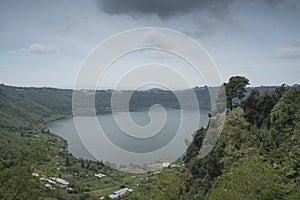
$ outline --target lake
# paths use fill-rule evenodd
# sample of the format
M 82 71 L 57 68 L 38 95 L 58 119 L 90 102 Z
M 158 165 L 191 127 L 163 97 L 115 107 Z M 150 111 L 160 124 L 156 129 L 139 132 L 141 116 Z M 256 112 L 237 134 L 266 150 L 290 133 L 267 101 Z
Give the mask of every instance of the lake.
M 194 111 L 185 111 L 173 109 L 166 109 L 164 114 L 159 110 L 152 110 L 150 117 L 148 111 L 129 112 L 132 120 L 136 125 L 140 127 L 139 131 L 134 130 L 135 127 L 125 127 L 125 130 L 118 127 L 126 125 L 127 121 L 121 120 L 126 124 L 117 124 L 115 121 L 116 118 L 122 119 L 127 117 L 126 112 L 118 112 L 114 114 L 109 114 L 99 115 L 95 117 L 80 117 L 65 119 L 54 121 L 48 124 L 50 131 L 62 137 L 68 141 L 70 152 L 76 157 L 81 157 L 87 159 L 107 161 L 114 163 L 127 165 L 131 163 L 138 164 L 146 164 L 155 162 L 161 159 L 175 160 L 181 156 L 185 151 L 187 147 L 186 140 L 191 141 L 193 132 L 201 127 L 206 127 L 208 122 L 208 110 Z M 164 125 L 160 129 L 161 116 L 166 116 Z M 151 127 L 151 116 L 153 123 Z M 197 126 L 195 129 L 195 123 Z

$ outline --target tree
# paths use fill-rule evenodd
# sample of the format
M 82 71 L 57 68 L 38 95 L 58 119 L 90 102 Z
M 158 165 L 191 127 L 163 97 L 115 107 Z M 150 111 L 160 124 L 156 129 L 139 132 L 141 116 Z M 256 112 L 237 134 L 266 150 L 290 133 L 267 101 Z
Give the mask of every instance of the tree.
M 79 160 L 81 168 L 85 168 L 85 160 L 83 158 L 79 158 Z
M 271 124 L 272 132 L 275 134 L 280 135 L 284 133 L 289 134 L 290 134 L 294 131 L 299 129 L 300 114 L 300 88 L 291 88 L 286 92 L 280 100 L 279 102 L 274 108 L 271 114 Z
M 256 89 L 252 90 L 250 95 L 242 104 L 243 109 L 244 108 L 245 112 L 245 116 L 248 121 L 258 127 L 261 127 L 262 125 L 266 125 L 266 127 L 270 127 L 270 115 L 271 111 L 276 103 L 276 102 L 273 96 L 273 93 L 268 92 L 268 91 L 263 94 L 259 94 L 259 93 Z
M 293 139 L 289 141 L 298 142 L 300 137 L 299 135 L 300 123 L 300 103 L 299 105 L 300 99 L 300 88 L 292 88 L 287 91 L 280 100 L 278 104 L 273 108 L 271 115 L 271 133 L 273 141 L 275 146 L 278 146 L 282 144 L 287 142 L 287 138 Z
M 223 165 L 225 169 L 229 169 L 235 164 L 240 162 L 240 159 L 253 154 L 258 150 L 255 148 L 256 140 L 256 135 L 251 132 L 251 124 L 245 120 L 244 115 L 245 115 L 243 109 L 240 107 L 236 107 L 231 112 L 227 113 L 226 120 L 223 130 L 222 134 L 223 138 L 221 139 L 224 143 L 222 150 L 224 151 L 222 158 L 220 158 L 220 161 Z
M 228 172 L 223 174 L 217 178 L 211 191 L 207 196 L 209 200 L 214 200 L 221 199 L 226 200 L 237 199 L 252 200 L 259 199 L 263 200 L 276 199 L 283 199 L 285 192 L 285 187 L 283 179 L 278 173 L 277 171 L 273 169 L 271 165 L 265 162 L 263 158 L 255 155 L 251 157 L 241 160 L 239 165 Z
M 242 76 L 234 76 L 230 78 L 228 83 L 225 83 L 226 93 L 228 103 L 228 107 L 231 111 L 232 109 L 232 102 L 233 98 L 237 98 L 241 101 L 244 96 L 245 98 L 246 90 L 245 88 L 248 84 L 249 86 L 249 80 L 246 78 Z
M 7 168 L 1 169 L 0 174 L 0 198 L 9 200 L 10 199 L 37 199 L 41 196 L 45 189 L 39 182 L 39 180 L 32 176 L 33 171 L 44 162 L 47 157 L 51 156 L 49 151 L 44 147 L 40 141 L 35 141 L 29 148 L 25 149 L 19 149 L 19 154 L 15 165 L 11 167 Z
M 66 156 L 66 160 L 65 163 L 67 167 L 68 165 L 68 168 L 71 164 L 70 158 L 67 154 Z
M 272 110 L 277 102 L 274 99 L 272 94 L 268 92 L 267 92 L 260 96 L 260 97 L 257 103 L 257 109 L 258 111 L 255 116 L 254 123 L 256 126 L 260 127 L 263 125 L 264 125 L 269 128 L 270 124 L 270 114 Z
M 286 90 L 285 84 L 282 84 L 282 85 L 276 88 L 273 94 L 274 99 L 276 102 L 280 102 L 279 101 L 285 92 Z
M 275 105 L 277 104 L 282 96 L 286 90 L 284 85 L 281 86 L 276 88 L 275 91 L 271 92 L 268 91 L 262 94 L 261 94 L 255 89 L 252 90 L 249 96 L 246 100 L 242 102 L 242 106 L 245 112 L 245 118 L 251 123 L 255 125 L 260 128 L 264 125 L 268 128 L 270 128 L 270 114 Z
M 89 167 L 89 169 L 94 171 L 97 172 L 99 168 L 98 168 L 97 164 L 93 163 L 91 163 Z
M 183 195 L 185 195 L 184 190 L 184 186 L 181 175 L 175 171 L 171 170 L 168 170 L 162 173 L 161 173 L 156 176 L 149 177 L 148 181 L 144 183 L 142 183 L 137 187 L 133 193 L 128 193 L 121 197 L 121 199 L 139 200 L 150 199 L 163 199 L 167 200 L 180 199 L 189 199 Z
M 248 98 L 242 103 L 242 106 L 245 112 L 245 117 L 250 123 L 254 124 L 257 118 L 258 110 L 258 103 L 260 96 L 259 90 L 253 89 L 250 94 Z
M 186 155 L 184 158 L 185 164 L 187 169 L 186 173 L 189 174 L 187 179 L 186 186 L 186 190 L 193 196 L 200 193 L 204 194 L 208 192 L 211 186 L 212 180 L 221 174 L 222 166 L 220 159 L 223 152 L 222 148 L 223 142 L 219 140 L 217 144 L 209 154 L 203 158 L 199 158 L 199 151 L 203 143 L 204 138 L 207 133 L 207 129 L 202 128 L 197 131 L 191 144 L 188 148 Z
M 300 176 L 300 162 L 299 158 L 300 146 L 300 103 L 300 88 L 292 88 L 287 91 L 283 95 L 279 102 L 272 111 L 271 116 L 271 124 L 270 133 L 272 148 L 269 154 L 271 158 L 276 165 L 280 165 L 284 167 L 284 171 L 289 178 L 293 181 L 295 179 Z

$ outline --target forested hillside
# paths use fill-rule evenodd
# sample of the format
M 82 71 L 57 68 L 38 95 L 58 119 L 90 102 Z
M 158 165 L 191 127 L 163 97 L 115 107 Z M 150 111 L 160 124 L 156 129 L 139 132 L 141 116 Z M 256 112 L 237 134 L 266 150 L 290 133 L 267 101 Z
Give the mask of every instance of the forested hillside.
M 280 199 L 293 200 L 300 199 L 300 108 L 299 104 L 300 100 L 300 88 L 296 87 L 287 89 L 284 85 L 272 91 L 260 94 L 257 90 L 253 90 L 248 98 L 243 100 L 240 105 L 233 106 L 228 111 L 223 131 L 214 149 L 205 158 L 199 158 L 199 151 L 201 147 L 205 136 L 209 131 L 205 128 L 198 130 L 194 136 L 193 142 L 188 148 L 184 158 L 185 168 L 180 168 L 168 169 L 162 174 L 151 177 L 149 181 L 141 186 L 139 192 L 129 195 L 124 199 L 195 199 L 199 200 L 240 199 L 253 200 L 257 199 L 266 200 Z M 231 82 L 238 80 L 233 77 L 226 86 L 227 91 L 237 86 Z M 243 96 L 241 93 L 231 92 L 232 97 Z M 237 87 L 241 89 L 249 83 L 247 81 Z M 232 106 L 227 104 L 228 108 Z
M 204 158 L 199 158 L 199 151 L 208 129 L 204 127 L 194 134 L 194 138 L 183 159 L 184 166 L 176 165 L 159 173 L 153 173 L 134 175 L 122 173 L 105 166 L 101 161 L 96 162 L 75 158 L 67 151 L 67 142 L 55 135 L 50 133 L 45 126 L 48 121 L 65 117 L 71 116 L 71 102 L 72 94 L 71 90 L 63 90 L 48 88 L 20 88 L 1 85 L 0 90 L 0 151 L 1 155 L 0 164 L 0 199 L 97 199 L 101 196 L 105 196 L 115 190 L 126 187 L 134 188 L 134 192 L 123 195 L 120 199 L 259 199 L 282 199 L 293 200 L 300 199 L 300 105 L 300 88 L 282 86 L 275 88 L 271 87 L 266 92 L 265 88 L 254 89 L 250 92 L 246 87 L 250 81 L 244 77 L 233 77 L 224 85 L 227 97 L 225 126 L 216 145 L 210 153 Z M 178 102 L 174 100 L 174 94 L 156 89 L 151 91 L 137 91 L 131 103 L 134 109 L 146 109 L 154 103 L 158 103 L 173 108 L 178 108 Z M 45 182 L 39 180 L 32 176 L 33 171 L 43 177 L 60 177 L 69 181 L 72 190 L 68 190 L 57 187 L 55 191 L 45 187 Z M 100 112 L 109 111 L 111 91 L 98 91 L 96 105 Z M 200 88 L 195 88 L 199 97 L 206 96 L 208 91 Z M 105 179 L 99 179 L 93 175 L 100 172 L 109 176 Z M 211 111 L 210 118 L 218 115 L 219 110 Z
M 72 115 L 72 90 L 70 89 L 43 88 L 25 87 L 16 87 L 0 84 L 0 89 L 2 97 L 4 95 L 11 100 L 26 104 L 34 104 L 39 107 L 31 110 L 31 112 L 39 112 L 46 117 L 50 114 Z M 185 96 L 190 95 L 190 90 L 179 90 L 172 92 L 167 90 L 155 89 L 151 89 L 144 91 L 136 91 L 124 90 L 123 93 L 133 93 L 130 99 L 129 106 L 131 111 L 148 109 L 154 104 L 159 104 L 169 108 L 179 109 L 180 107 L 179 103 L 175 95 L 177 94 Z M 211 94 L 213 102 L 216 95 L 214 93 L 218 90 L 215 88 L 210 88 L 206 87 L 197 87 L 193 88 L 198 100 L 199 108 L 208 110 L 211 109 Z M 111 112 L 111 102 L 112 90 L 97 90 L 95 96 L 95 107 L 98 114 L 102 113 Z M 267 91 L 271 92 L 277 87 L 273 86 L 262 86 L 255 88 L 256 90 L 263 93 Z M 90 95 L 92 91 L 88 90 L 81 90 L 82 95 Z M 248 96 L 253 88 L 246 88 Z M 21 113 L 28 113 L 29 110 L 25 110 Z M 4 98 L 1 104 L 0 105 L 4 105 Z
M 49 109 L 48 112 L 65 115 L 72 115 L 72 94 L 73 90 L 67 89 L 45 88 L 28 88 L 8 86 L 1 84 L 0 87 L 1 93 L 6 96 L 24 102 L 34 103 L 46 108 Z M 191 91 L 187 90 L 179 90 L 174 92 L 158 89 L 152 89 L 144 91 L 135 91 L 125 90 L 121 93 L 133 93 L 130 99 L 129 106 L 131 111 L 143 109 L 149 109 L 150 106 L 154 104 L 160 104 L 166 107 L 171 108 L 178 109 L 180 108 L 179 103 L 174 93 L 177 93 L 181 95 L 189 95 Z M 97 90 L 95 94 L 95 108 L 98 114 L 100 113 L 111 112 L 111 102 L 112 90 Z M 194 90 L 199 102 L 199 107 L 202 109 L 209 109 L 211 108 L 209 91 L 207 87 L 197 87 L 192 90 Z M 79 92 L 83 95 L 89 95 L 93 93 L 93 91 L 87 90 L 82 90 Z
M 64 117 L 70 117 L 71 111 L 71 92 L 68 90 L 63 90 L 43 88 L 20 88 L 5 86 L 1 85 L 0 90 L 0 199 L 8 200 L 13 199 L 27 200 L 46 199 L 67 199 L 71 200 L 82 199 L 96 199 L 101 195 L 105 195 L 112 191 L 127 186 L 136 185 L 144 175 L 136 175 L 136 178 L 131 178 L 131 174 L 126 174 L 105 166 L 101 161 L 93 161 L 80 158 L 75 158 L 68 150 L 68 145 L 66 141 L 60 137 L 49 132 L 46 126 L 47 122 Z M 68 181 L 69 185 L 68 189 L 48 180 L 52 177 L 58 177 Z M 106 174 L 106 179 L 100 179 L 94 175 L 100 173 Z

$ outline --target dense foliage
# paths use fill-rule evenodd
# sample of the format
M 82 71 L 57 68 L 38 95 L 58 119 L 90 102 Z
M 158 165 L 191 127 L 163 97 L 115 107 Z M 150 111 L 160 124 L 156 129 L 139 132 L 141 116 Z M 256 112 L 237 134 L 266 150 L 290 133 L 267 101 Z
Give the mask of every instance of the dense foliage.
M 224 128 L 221 137 L 211 153 L 205 158 L 199 159 L 195 152 L 199 151 L 202 144 L 202 140 L 206 133 L 205 129 L 199 130 L 195 136 L 193 142 L 188 149 L 186 154 L 185 161 L 189 174 L 187 181 L 187 191 L 191 196 L 191 198 L 201 197 L 203 199 L 300 199 L 299 193 L 300 185 L 299 181 L 300 159 L 299 151 L 300 149 L 300 129 L 299 125 L 300 121 L 300 109 L 299 105 L 300 97 L 300 88 L 291 88 L 287 90 L 282 86 L 274 91 L 261 94 L 254 89 L 246 101 L 242 103 L 242 107 L 239 106 L 228 112 Z
M 160 173 L 151 173 L 136 177 L 128 174 L 121 173 L 104 166 L 102 162 L 97 162 L 74 158 L 67 150 L 67 143 L 63 139 L 48 132 L 45 125 L 48 121 L 71 115 L 71 90 L 60 90 L 48 88 L 17 88 L 0 85 L 0 96 L 0 195 L 0 199 L 34 199 L 48 197 L 55 199 L 95 199 L 112 191 L 125 187 L 134 187 L 134 192 L 120 197 L 124 199 L 243 199 L 255 200 L 280 199 L 293 200 L 300 199 L 300 88 L 283 86 L 276 88 L 259 88 L 251 90 L 245 88 L 249 81 L 244 77 L 235 76 L 224 84 L 228 102 L 224 128 L 218 142 L 207 156 L 200 158 L 199 151 L 203 144 L 204 138 L 210 132 L 206 127 L 195 132 L 193 140 L 187 150 L 183 160 L 184 166 L 178 165 L 173 168 L 165 169 Z M 178 102 L 172 93 L 155 89 L 151 91 L 142 91 L 135 93 L 131 103 L 132 108 L 139 109 L 144 109 L 155 103 L 161 103 L 167 107 L 178 108 Z M 38 172 L 48 176 L 58 176 L 69 180 L 74 191 L 70 192 L 58 188 L 54 191 L 47 190 L 41 182 L 32 176 L 32 172 Z M 100 112 L 110 111 L 110 103 L 111 91 L 97 91 L 96 98 L 102 102 L 96 101 L 96 109 Z M 95 179 L 94 173 L 103 172 L 109 176 L 106 180 Z M 218 108 L 211 117 L 210 123 L 214 123 L 213 128 L 218 128 L 218 121 L 214 120 L 218 114 Z M 207 102 L 207 91 L 200 88 L 194 88 L 198 91 L 199 99 L 203 94 Z
M 184 158 L 185 168 L 167 169 L 164 173 L 167 177 L 159 176 L 167 182 L 174 176 L 181 177 L 180 181 L 173 180 L 173 187 L 169 188 L 165 192 L 161 192 L 162 180 L 156 177 L 150 177 L 150 181 L 141 185 L 141 191 L 142 195 L 130 195 L 124 199 L 195 199 L 199 200 L 240 199 L 253 200 L 257 199 L 266 200 L 280 199 L 293 200 L 300 199 L 300 176 L 299 172 L 300 168 L 300 126 L 300 109 L 299 105 L 300 99 L 300 88 L 288 88 L 283 85 L 275 90 L 269 90 L 261 92 L 254 89 L 248 98 L 242 98 L 240 104 L 236 105 L 232 104 L 229 108 L 226 117 L 225 124 L 221 136 L 212 151 L 205 158 L 199 158 L 199 151 L 203 143 L 205 136 L 210 133 L 207 128 L 203 128 L 197 131 L 191 144 L 188 148 Z M 170 190 L 174 195 L 168 196 Z

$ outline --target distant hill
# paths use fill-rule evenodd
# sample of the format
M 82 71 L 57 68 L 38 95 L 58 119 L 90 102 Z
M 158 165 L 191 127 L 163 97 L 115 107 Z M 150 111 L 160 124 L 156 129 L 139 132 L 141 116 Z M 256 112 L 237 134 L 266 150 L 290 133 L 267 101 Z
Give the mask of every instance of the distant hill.
M 5 95 L 9 97 L 13 97 L 17 99 L 29 101 L 34 102 L 46 108 L 51 110 L 51 112 L 63 114 L 71 114 L 72 104 L 72 90 L 67 89 L 45 88 L 47 87 L 41 88 L 27 87 L 18 87 L 8 86 L 1 84 L 0 88 Z
M 16 100 L 31 102 L 44 108 L 48 111 L 43 113 L 51 112 L 49 113 L 54 114 L 72 115 L 72 94 L 73 90 L 69 89 L 65 89 L 47 88 L 20 87 L 8 86 L 1 84 L 0 89 L 4 95 L 8 98 L 13 98 Z M 180 108 L 179 103 L 177 99 L 175 94 L 180 95 L 189 95 L 190 91 L 188 90 L 180 90 L 173 92 L 155 88 L 144 91 L 133 91 L 133 93 L 130 100 L 129 105 L 131 111 L 139 110 L 144 109 L 149 109 L 151 105 L 156 104 L 160 104 L 166 107 L 171 108 L 178 109 Z M 95 97 L 95 107 L 98 114 L 102 113 L 111 112 L 111 100 L 112 90 L 97 90 Z M 200 88 L 194 88 L 199 103 L 199 107 L 203 109 L 210 109 L 210 98 L 208 88 L 204 87 Z M 82 90 L 82 95 L 90 95 L 90 91 L 86 90 Z M 124 90 L 123 93 L 131 93 L 132 91 Z M 127 106 L 125 105 L 119 105 L 122 106 Z
M 6 109 L 0 109 L 0 112 L 4 112 L 3 116 L 8 114 L 7 113 L 12 107 L 13 102 L 19 106 L 15 106 L 24 109 L 24 111 L 29 111 L 36 114 L 35 119 L 38 120 L 38 115 L 45 117 L 56 114 L 63 115 L 72 115 L 72 94 L 73 90 L 69 89 L 62 89 L 43 87 L 44 88 L 26 87 L 17 87 L 0 84 L 1 98 L 1 103 L 2 107 L 6 103 Z M 135 91 L 125 90 L 120 92 L 125 93 L 132 93 L 129 104 L 130 111 L 133 111 L 149 109 L 153 104 L 159 104 L 168 108 L 181 109 L 176 95 L 188 97 L 190 94 L 191 90 L 180 90 L 172 92 L 167 90 L 163 90 L 158 88 L 153 88 L 145 91 Z M 214 101 L 217 95 L 218 88 L 214 87 L 209 88 L 205 86 L 206 87 L 196 87 L 192 89 L 195 93 L 197 97 L 200 109 L 204 109 L 211 110 L 211 100 Z M 97 114 L 111 112 L 111 100 L 112 90 L 97 90 L 95 97 L 95 106 Z M 275 90 L 276 86 L 259 86 L 261 87 L 254 87 L 261 93 Z M 81 95 L 88 95 L 91 91 L 87 90 L 83 90 Z M 18 115 L 16 110 L 13 114 L 14 118 L 22 117 Z M 247 92 L 249 95 L 253 88 L 247 87 Z M 121 110 L 126 105 L 119 104 Z M 91 108 L 86 108 L 86 110 L 93 109 Z M 191 97 L 186 99 L 192 99 Z M 9 104 L 6 102 L 12 102 Z M 18 113 L 24 113 L 23 111 Z
M 268 92 L 272 92 L 279 86 L 260 86 L 258 87 L 248 87 L 246 88 L 247 92 L 247 95 L 249 95 L 252 89 L 255 89 L 259 91 L 259 93 L 264 93 L 268 91 Z
M 44 119 L 45 119 L 51 116 L 51 114 L 54 114 L 52 110 L 28 98 L 14 96 L 7 94 L 1 90 L 0 91 L 0 128 L 21 129 L 19 128 L 30 129 L 32 124 L 39 123 L 43 123 Z

